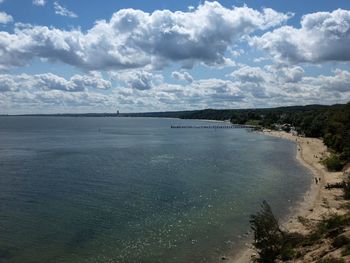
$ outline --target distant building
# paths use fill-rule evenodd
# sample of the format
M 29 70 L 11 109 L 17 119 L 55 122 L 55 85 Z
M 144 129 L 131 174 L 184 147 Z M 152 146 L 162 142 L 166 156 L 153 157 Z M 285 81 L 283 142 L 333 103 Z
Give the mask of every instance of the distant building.
M 276 130 L 280 131 L 284 131 L 290 133 L 294 135 L 297 135 L 298 134 L 295 127 L 290 124 L 286 123 L 284 124 L 275 124 L 274 126 Z

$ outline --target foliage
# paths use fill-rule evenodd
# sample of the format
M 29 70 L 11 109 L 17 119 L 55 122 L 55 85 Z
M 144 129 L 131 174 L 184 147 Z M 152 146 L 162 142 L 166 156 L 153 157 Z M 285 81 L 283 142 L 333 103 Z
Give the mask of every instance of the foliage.
M 350 224 L 350 219 L 349 215 L 345 214 L 346 215 L 340 215 L 334 214 L 318 223 L 318 228 L 320 232 L 330 235 L 335 232 L 336 229 L 340 229 L 341 230 L 346 226 Z
M 346 236 L 342 234 L 338 236 L 333 240 L 332 245 L 334 246 L 332 247 L 339 248 L 349 244 L 350 243 L 350 239 Z
M 265 200 L 261 206 L 261 210 L 254 215 L 251 215 L 251 219 L 250 221 L 251 227 L 254 232 L 254 245 L 258 251 L 259 257 L 255 260 L 258 262 L 269 263 L 273 263 L 281 252 L 283 239 L 283 233 L 280 229 L 277 219 L 273 215 L 271 208 Z
M 332 153 L 331 156 L 323 160 L 322 162 L 326 167 L 329 171 L 341 171 L 344 165 L 344 160 L 343 162 L 338 154 L 336 154 Z
M 331 257 L 327 257 L 329 258 L 322 259 L 316 262 L 319 263 L 344 263 L 346 262 L 342 259 L 338 259 Z
M 345 246 L 344 247 L 341 254 L 343 255 L 341 256 L 349 256 L 350 254 L 350 244 L 348 244 Z
M 336 156 L 329 160 L 331 168 L 334 166 L 338 169 L 350 160 L 350 102 L 342 105 L 340 104 L 329 106 L 315 105 L 257 109 L 217 110 L 211 109 L 189 112 L 184 112 L 179 118 L 190 119 L 204 119 L 225 120 L 230 119 L 232 123 L 243 124 L 250 124 L 259 125 L 267 128 L 274 129 L 276 124 L 289 124 L 295 127 L 298 132 L 304 134 L 309 137 L 323 138 L 325 144 L 336 152 Z
M 327 186 L 326 184 L 325 189 L 329 190 L 332 189 L 343 189 L 344 187 L 344 182 L 339 182 L 335 183 L 331 183 L 333 184 L 327 183 Z
M 328 238 L 332 240 L 333 247 L 338 248 L 343 248 L 342 253 L 344 255 L 350 254 L 350 238 L 344 235 L 344 229 L 350 226 L 350 213 L 343 215 L 332 214 L 318 222 L 310 233 L 306 235 L 290 232 L 283 232 L 280 228 L 277 220 L 274 216 L 270 207 L 266 201 L 264 201 L 259 212 L 252 216 L 250 221 L 254 234 L 254 240 L 253 244 L 257 250 L 259 257 L 255 259 L 256 262 L 267 263 L 271 263 L 276 262 L 277 259 L 284 260 L 291 260 L 300 256 L 296 249 L 302 247 L 311 246 L 320 242 Z M 344 262 L 333 258 L 327 258 L 317 262 Z M 301 218 L 307 226 L 310 222 L 305 219 Z
M 345 200 L 350 200 L 350 174 L 347 174 L 347 175 L 343 181 L 331 184 L 327 183 L 327 184 L 325 187 L 325 189 L 335 189 L 333 188 L 339 189 L 343 189 L 343 196 Z M 346 203 L 343 208 L 350 209 L 350 204 Z
M 350 175 L 348 175 L 344 180 L 343 184 L 344 198 L 344 199 L 349 200 L 350 198 Z

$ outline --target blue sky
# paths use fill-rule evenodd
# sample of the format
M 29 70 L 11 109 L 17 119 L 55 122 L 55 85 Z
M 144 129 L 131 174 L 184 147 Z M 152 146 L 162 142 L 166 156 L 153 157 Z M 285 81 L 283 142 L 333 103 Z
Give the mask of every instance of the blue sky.
M 281 1 L 277 0 L 261 1 L 174 1 L 149 1 L 129 0 L 125 1 L 41 0 L 1 0 L 0 8 L 0 114 L 55 112 L 112 112 L 118 109 L 123 112 L 131 112 L 215 108 L 231 108 L 270 107 L 286 105 L 325 104 L 344 103 L 350 100 L 350 1 Z

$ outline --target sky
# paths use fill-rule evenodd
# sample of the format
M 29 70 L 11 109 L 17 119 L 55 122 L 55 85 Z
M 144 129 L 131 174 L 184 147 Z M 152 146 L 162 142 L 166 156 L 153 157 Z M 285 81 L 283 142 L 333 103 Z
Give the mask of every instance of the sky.
M 291 1 L 271 0 L 224 0 L 220 1 L 164 0 L 102 0 L 0 0 L 0 114 L 115 112 L 134 112 L 188 110 L 211 108 L 259 108 L 298 105 L 347 103 L 350 99 L 350 0 Z

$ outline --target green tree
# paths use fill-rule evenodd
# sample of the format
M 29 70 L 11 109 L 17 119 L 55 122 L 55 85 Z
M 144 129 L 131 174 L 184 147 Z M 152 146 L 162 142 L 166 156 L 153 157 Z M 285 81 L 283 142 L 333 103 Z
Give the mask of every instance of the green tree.
M 260 211 L 255 214 L 256 215 L 251 215 L 250 223 L 251 227 L 254 232 L 254 240 L 253 244 L 258 251 L 259 257 L 255 259 L 257 262 L 266 263 L 273 263 L 282 250 L 283 242 L 283 233 L 280 228 L 277 220 L 273 214 L 271 208 L 267 202 L 263 201 Z

